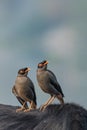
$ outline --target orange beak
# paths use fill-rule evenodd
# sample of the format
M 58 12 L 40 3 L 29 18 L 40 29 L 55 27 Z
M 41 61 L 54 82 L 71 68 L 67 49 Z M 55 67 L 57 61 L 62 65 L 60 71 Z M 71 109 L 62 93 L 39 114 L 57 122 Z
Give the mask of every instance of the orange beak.
M 24 72 L 27 72 L 31 70 L 29 67 L 28 67 L 26 71 Z
M 47 61 L 43 64 L 46 65 L 48 64 L 48 61 Z

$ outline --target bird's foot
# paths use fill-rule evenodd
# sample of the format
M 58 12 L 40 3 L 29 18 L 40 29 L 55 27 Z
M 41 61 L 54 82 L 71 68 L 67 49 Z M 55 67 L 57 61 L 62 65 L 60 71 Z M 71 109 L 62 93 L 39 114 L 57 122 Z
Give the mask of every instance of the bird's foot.
M 25 110 L 26 109 L 22 107 L 17 109 L 16 108 L 16 112 L 20 112 Z
M 30 109 L 25 109 L 24 112 L 28 112 L 32 110 L 34 110 L 34 108 L 28 108 Z
M 24 112 L 29 112 L 31 110 L 29 109 L 25 109 Z

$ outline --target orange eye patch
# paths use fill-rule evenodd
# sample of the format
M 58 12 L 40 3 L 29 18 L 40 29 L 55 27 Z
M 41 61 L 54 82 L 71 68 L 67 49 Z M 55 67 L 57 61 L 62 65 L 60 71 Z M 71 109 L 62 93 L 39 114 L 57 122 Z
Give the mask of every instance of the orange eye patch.
M 41 67 L 45 65 L 44 64 L 40 64 L 37 66 Z

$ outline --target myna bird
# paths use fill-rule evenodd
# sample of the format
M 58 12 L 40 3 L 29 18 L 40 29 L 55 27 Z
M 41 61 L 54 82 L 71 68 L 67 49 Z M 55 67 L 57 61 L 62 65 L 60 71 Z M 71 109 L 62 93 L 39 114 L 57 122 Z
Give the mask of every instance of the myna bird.
M 33 109 L 36 109 L 37 104 L 36 100 L 36 96 L 33 82 L 31 80 L 27 75 L 28 75 L 28 71 L 30 71 L 30 68 L 23 68 L 19 70 L 18 73 L 17 77 L 16 78 L 15 83 L 12 89 L 13 94 L 15 95 L 18 100 L 22 105 L 23 106 L 15 111 L 17 112 L 22 111 L 26 111 L 24 112 L 29 111 Z M 30 107 L 28 107 L 27 102 L 29 102 L 30 103 Z
M 43 91 L 51 95 L 51 96 L 44 105 L 43 103 L 42 108 L 41 106 L 40 110 L 44 110 L 48 105 L 52 103 L 55 98 L 59 99 L 60 103 L 63 104 L 64 104 L 64 100 L 63 99 L 64 95 L 60 86 L 57 80 L 55 75 L 54 74 L 54 73 L 47 69 L 47 67 L 48 61 L 45 60 L 43 61 L 38 64 L 37 73 L 37 80 L 40 87 Z

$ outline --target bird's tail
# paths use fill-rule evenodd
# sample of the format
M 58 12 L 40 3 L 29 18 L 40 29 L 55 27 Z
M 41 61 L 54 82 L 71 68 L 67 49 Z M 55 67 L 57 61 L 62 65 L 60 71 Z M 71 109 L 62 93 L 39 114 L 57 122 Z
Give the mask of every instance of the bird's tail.
M 57 97 L 62 105 L 63 103 L 64 105 L 64 100 L 62 95 L 60 94 L 58 95 L 57 96 Z
M 34 93 L 34 97 L 33 101 L 36 106 L 37 106 L 37 100 L 35 91 L 32 93 Z

